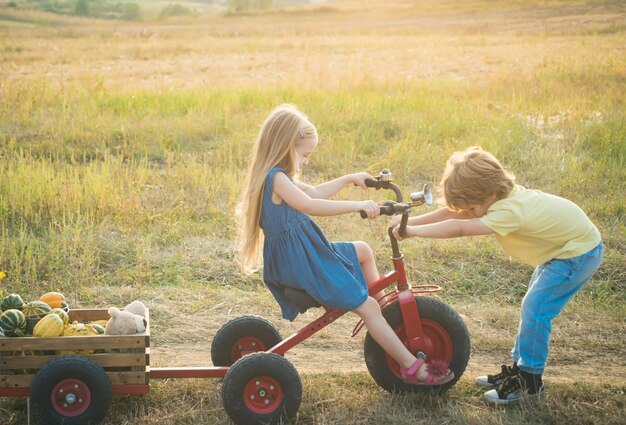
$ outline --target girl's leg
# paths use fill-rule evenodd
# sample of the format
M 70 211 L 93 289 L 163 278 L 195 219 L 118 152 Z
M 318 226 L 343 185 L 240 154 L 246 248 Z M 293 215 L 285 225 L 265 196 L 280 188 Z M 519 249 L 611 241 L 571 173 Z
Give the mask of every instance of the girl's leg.
M 358 259 L 362 269 L 366 282 L 368 286 L 380 278 L 380 276 L 376 266 L 373 252 L 367 243 L 361 241 L 353 242 L 357 253 Z M 376 300 L 380 300 L 385 294 L 383 290 L 373 296 Z
M 353 311 L 360 316 L 372 337 L 383 349 L 387 353 L 402 366 L 406 368 L 410 367 L 417 359 L 411 354 L 388 324 L 382 315 L 380 307 L 376 301 L 372 297 L 368 297 L 366 301 Z
M 370 334 L 374 339 L 383 349 L 388 354 L 401 366 L 405 368 L 411 367 L 418 359 L 411 354 L 388 324 L 382 315 L 380 307 L 374 298 L 368 297 L 366 301 L 354 310 L 363 320 Z M 417 371 L 416 377 L 418 381 L 424 381 L 429 373 L 426 370 L 426 362 Z
M 368 296 L 367 300 L 353 311 L 360 316 L 368 330 L 369 333 L 385 352 L 391 356 L 402 368 L 408 369 L 416 363 L 417 359 L 403 344 L 384 318 L 378 301 L 384 296 L 384 290 L 372 296 Z M 360 263 L 368 286 L 380 277 L 376 267 L 373 253 L 370 247 L 364 242 L 354 242 L 358 257 Z M 423 382 L 428 378 L 427 364 L 424 362 L 415 373 L 415 379 L 419 382 Z M 450 378 L 454 376 L 450 371 L 447 378 Z M 413 370 L 409 373 L 413 376 Z

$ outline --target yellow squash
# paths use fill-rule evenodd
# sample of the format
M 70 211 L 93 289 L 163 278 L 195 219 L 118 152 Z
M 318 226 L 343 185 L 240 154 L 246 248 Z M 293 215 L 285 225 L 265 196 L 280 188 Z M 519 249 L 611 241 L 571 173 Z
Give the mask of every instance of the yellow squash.
M 59 336 L 63 334 L 64 328 L 63 320 L 56 314 L 48 314 L 36 324 L 33 330 L 33 336 L 38 337 L 52 337 Z

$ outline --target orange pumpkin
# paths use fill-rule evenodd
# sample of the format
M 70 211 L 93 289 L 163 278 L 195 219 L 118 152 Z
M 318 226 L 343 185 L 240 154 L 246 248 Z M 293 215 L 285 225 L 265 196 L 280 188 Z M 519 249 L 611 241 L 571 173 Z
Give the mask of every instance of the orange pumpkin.
M 49 292 L 40 297 L 39 301 L 45 302 L 47 304 L 52 308 L 60 308 L 62 309 L 68 306 L 64 295 L 60 293 L 56 292 Z

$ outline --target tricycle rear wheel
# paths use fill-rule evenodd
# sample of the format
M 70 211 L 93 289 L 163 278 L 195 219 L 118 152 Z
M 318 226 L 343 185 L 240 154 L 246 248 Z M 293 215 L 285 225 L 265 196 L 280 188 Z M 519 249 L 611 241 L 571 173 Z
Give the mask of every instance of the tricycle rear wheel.
M 275 424 L 287 422 L 296 415 L 302 399 L 302 385 L 298 374 L 294 367 L 284 357 L 270 353 L 252 353 L 240 359 L 230 367 L 224 378 L 222 385 L 222 396 L 224 408 L 235 424 Z
M 222 326 L 218 331 L 213 339 L 211 346 L 211 355 L 213 366 L 230 366 L 243 356 L 251 353 L 265 351 L 282 341 L 282 337 L 274 325 L 265 319 L 257 316 L 242 316 L 231 320 Z
M 64 356 L 52 360 L 43 366 L 36 375 L 31 385 L 30 403 L 35 417 L 45 424 L 62 425 L 96 424 L 104 419 L 108 412 L 111 403 L 112 395 L 111 383 L 102 367 L 86 357 L 80 356 Z
M 399 364 L 389 356 L 368 333 L 364 345 L 364 355 L 368 371 L 379 386 L 390 392 L 419 392 L 438 393 L 443 392 L 450 388 L 458 381 L 465 370 L 470 357 L 470 337 L 466 325 L 456 311 L 446 304 L 435 298 L 415 296 L 425 340 L 427 361 L 439 359 L 448 363 L 455 376 L 453 380 L 443 385 L 438 386 L 430 385 L 412 385 L 402 382 Z M 382 311 L 384 317 L 403 343 L 407 346 L 406 333 L 399 304 L 398 300 Z

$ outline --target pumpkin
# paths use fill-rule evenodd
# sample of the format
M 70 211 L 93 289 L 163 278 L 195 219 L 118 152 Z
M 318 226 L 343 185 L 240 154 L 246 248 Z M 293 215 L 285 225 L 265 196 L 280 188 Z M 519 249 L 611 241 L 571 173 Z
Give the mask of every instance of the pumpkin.
M 74 321 L 73 323 L 66 326 L 63 332 L 63 336 L 92 336 L 97 335 L 97 331 L 94 330 L 81 323 Z M 94 350 L 90 349 L 85 349 L 81 350 L 57 350 L 56 354 L 60 355 L 64 355 L 81 354 L 81 355 L 94 353 Z
M 51 311 L 48 315 L 52 314 L 56 314 L 62 319 L 63 323 L 64 326 L 68 325 L 69 321 L 69 316 L 67 312 L 61 308 L 55 308 L 51 310 Z
M 97 331 L 89 327 L 82 323 L 77 323 L 79 322 L 75 321 L 73 323 L 66 326 L 63 333 L 63 336 L 89 336 L 98 335 Z
M 11 309 L 21 310 L 24 303 L 20 295 L 16 294 L 10 294 L 2 299 L 0 306 L 0 310 L 5 311 Z
M 46 337 L 61 336 L 64 331 L 64 326 L 63 321 L 59 315 L 55 314 L 48 314 L 36 324 L 33 330 L 33 337 Z
M 0 328 L 0 337 L 5 337 L 5 333 L 3 328 L 1 326 Z
M 42 318 L 52 311 L 51 310 L 50 306 L 44 302 L 40 301 L 34 301 L 27 303 L 22 307 L 22 311 L 26 318 Z
M 43 302 L 47 304 L 52 308 L 59 308 L 63 309 L 68 307 L 65 296 L 63 294 L 56 292 L 50 292 L 45 294 L 40 297 L 39 301 Z
M 20 337 L 24 335 L 26 328 L 26 319 L 24 314 L 20 310 L 14 309 L 10 309 L 0 314 L 0 327 L 3 329 L 6 336 L 16 336 Z

